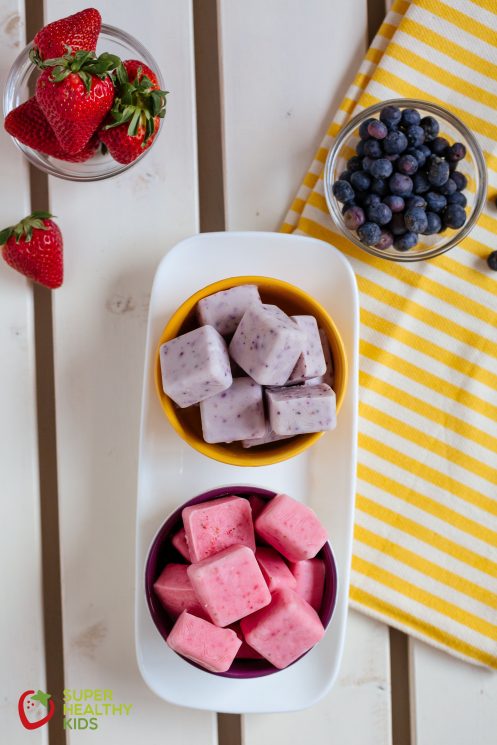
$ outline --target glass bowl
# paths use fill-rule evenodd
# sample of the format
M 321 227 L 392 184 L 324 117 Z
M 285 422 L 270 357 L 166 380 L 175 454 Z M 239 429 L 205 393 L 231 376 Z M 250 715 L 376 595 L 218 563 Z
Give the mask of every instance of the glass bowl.
M 409 262 L 432 258 L 446 252 L 466 237 L 475 225 L 485 202 L 487 189 L 487 175 L 485 161 L 481 148 L 472 132 L 453 114 L 440 106 L 417 99 L 391 99 L 367 108 L 352 119 L 339 133 L 327 157 L 324 172 L 324 188 L 326 200 L 333 221 L 350 241 L 370 254 L 394 261 Z M 359 138 L 358 128 L 369 117 L 377 117 L 380 111 L 387 105 L 394 105 L 402 109 L 407 108 L 416 108 L 422 117 L 430 115 L 436 118 L 440 126 L 439 136 L 444 137 L 452 144 L 457 141 L 462 142 L 466 148 L 466 157 L 458 163 L 458 170 L 468 178 L 468 185 L 464 191 L 467 201 L 466 213 L 467 217 L 466 223 L 458 230 L 446 229 L 441 233 L 429 236 L 420 235 L 418 245 L 406 252 L 397 251 L 393 246 L 383 250 L 364 244 L 355 233 L 346 227 L 342 214 L 342 206 L 331 192 L 333 184 L 345 169 L 347 160 L 354 154 Z
M 236 486 L 225 486 L 205 492 L 181 505 L 165 520 L 155 536 L 148 552 L 145 569 L 145 595 L 151 617 L 159 633 L 166 640 L 175 622 L 159 601 L 154 589 L 154 584 L 167 563 L 185 563 L 185 560 L 171 543 L 171 539 L 183 526 L 182 511 L 186 507 L 228 496 L 235 496 L 246 498 L 250 495 L 257 496 L 266 502 L 275 497 L 277 493 L 266 489 L 252 486 Z M 338 584 L 337 568 L 333 552 L 328 540 L 316 556 L 324 561 L 325 571 L 325 578 L 322 601 L 318 614 L 325 630 L 329 625 L 336 605 Z M 183 658 L 188 663 L 210 674 L 236 679 L 258 678 L 278 672 L 277 668 L 263 658 L 255 659 L 236 658 L 227 672 L 221 673 L 212 673 L 189 659 Z
M 120 164 L 111 157 L 109 153 L 103 154 L 99 150 L 94 157 L 84 163 L 74 163 L 63 161 L 41 153 L 11 138 L 30 163 L 46 173 L 63 179 L 75 181 L 95 181 L 105 179 L 122 173 L 141 160 L 153 147 L 164 123 L 160 119 L 159 130 L 153 144 L 148 148 L 134 162 L 127 164 Z M 3 101 L 4 118 L 12 110 L 28 99 L 32 93 L 39 71 L 29 58 L 29 53 L 33 45 L 32 41 L 23 50 L 12 65 L 5 87 Z M 157 62 L 143 45 L 126 32 L 109 25 L 102 25 L 97 48 L 97 55 L 105 51 L 117 55 L 122 59 L 137 59 L 142 61 L 156 73 L 160 88 L 164 90 L 164 83 Z

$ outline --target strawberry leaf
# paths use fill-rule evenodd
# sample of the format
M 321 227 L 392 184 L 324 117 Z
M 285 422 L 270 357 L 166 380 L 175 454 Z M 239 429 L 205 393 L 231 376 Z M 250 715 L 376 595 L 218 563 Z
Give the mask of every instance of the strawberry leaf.
M 0 245 L 4 245 L 6 243 L 13 233 L 13 227 L 9 227 L 4 229 L 0 232 Z

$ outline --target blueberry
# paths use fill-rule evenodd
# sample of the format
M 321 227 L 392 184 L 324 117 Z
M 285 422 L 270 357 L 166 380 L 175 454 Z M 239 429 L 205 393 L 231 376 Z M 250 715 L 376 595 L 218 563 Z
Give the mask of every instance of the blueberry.
M 414 208 L 420 208 L 424 209 L 427 207 L 427 203 L 425 199 L 419 195 L 413 195 L 405 198 L 405 206 L 408 211 Z
M 424 144 L 420 146 L 419 149 L 425 156 L 425 160 L 431 155 L 431 151 L 428 145 Z
M 404 220 L 407 230 L 416 233 L 422 233 L 427 228 L 428 222 L 427 224 L 426 212 L 420 207 L 416 207 L 407 210 L 404 214 Z
M 362 170 L 362 163 L 361 159 L 357 156 L 352 156 L 347 162 L 347 170 L 352 173 L 353 172 L 357 171 Z
M 418 162 L 415 156 L 405 153 L 400 156 L 396 165 L 397 170 L 401 173 L 408 175 L 413 175 L 418 169 Z
M 400 155 L 396 153 L 394 154 L 388 153 L 390 154 L 385 154 L 385 156 L 383 156 L 391 162 L 394 162 L 398 160 L 399 156 Z
M 397 213 L 392 216 L 392 220 L 388 226 L 388 228 L 394 236 L 399 236 L 404 234 L 407 232 L 407 228 L 405 227 L 404 216 L 402 213 Z
M 410 195 L 413 189 L 413 180 L 409 176 L 402 174 L 398 173 L 394 173 L 390 178 L 388 183 L 392 194 L 397 195 L 403 197 Z
M 390 154 L 400 154 L 406 149 L 408 145 L 408 141 L 406 137 L 402 132 L 393 130 L 389 132 L 389 133 L 383 142 L 383 146 L 385 153 Z
M 456 184 L 457 191 L 461 191 L 467 187 L 467 180 L 466 176 L 462 173 L 458 171 L 453 171 L 450 177 Z
M 370 206 L 367 211 L 367 215 L 368 221 L 375 223 L 382 226 L 390 222 L 392 218 L 392 213 L 390 209 L 387 205 L 382 202 Z
M 439 212 L 445 208 L 447 204 L 447 200 L 446 197 L 436 192 L 431 191 L 426 194 L 426 202 L 428 210 L 432 212 Z
M 369 172 L 370 168 L 372 165 L 375 159 L 367 156 L 365 156 L 362 160 L 362 170 L 368 172 Z
M 380 239 L 376 245 L 376 249 L 377 248 L 381 250 L 385 250 L 389 248 L 393 245 L 393 236 L 391 232 L 387 230 L 382 230 L 381 233 Z
M 365 154 L 364 149 L 364 144 L 365 144 L 364 140 L 359 140 L 356 147 L 356 154 L 360 157 L 364 157 Z
M 381 200 L 380 196 L 374 193 L 370 193 L 366 194 L 362 201 L 362 205 L 366 208 L 376 204 L 379 204 Z
M 339 179 L 340 180 L 350 182 L 350 172 L 346 170 L 345 170 L 340 174 Z
M 444 138 L 438 136 L 430 142 L 430 147 L 432 154 L 439 156 L 443 155 L 445 150 L 449 147 L 449 142 Z
M 457 229 L 461 228 L 464 224 L 466 220 L 466 212 L 462 206 L 455 204 L 451 204 L 446 207 L 442 214 L 443 224 L 446 227 Z
M 398 125 L 401 121 L 402 113 L 398 107 L 390 105 L 383 108 L 380 113 L 380 120 L 389 128 L 387 129 L 392 129 Z
M 407 127 L 414 125 L 419 125 L 421 117 L 419 113 L 416 109 L 411 108 L 407 108 L 402 111 L 401 123 Z
M 451 162 L 456 162 L 461 160 L 465 157 L 466 153 L 466 147 L 461 142 L 457 142 L 450 146 L 447 151 L 446 156 L 447 160 Z
M 374 120 L 368 124 L 367 130 L 369 135 L 377 140 L 382 140 L 387 136 L 388 130 L 386 125 L 382 121 Z
M 359 135 L 361 139 L 367 139 L 369 138 L 368 127 L 369 124 L 375 120 L 372 118 L 368 118 L 364 122 L 363 121 L 359 127 Z
M 431 156 L 428 162 L 427 177 L 430 184 L 440 187 L 448 180 L 450 174 L 448 163 L 443 159 L 436 156 Z
M 431 189 L 430 184 L 424 172 L 418 171 L 413 177 L 413 190 L 415 194 L 418 194 L 427 192 Z
M 357 233 L 360 240 L 367 245 L 372 246 L 376 245 L 380 239 L 381 235 L 381 230 L 379 226 L 375 223 L 371 222 L 366 222 L 358 228 Z
M 399 251 L 408 251 L 416 245 L 418 241 L 418 234 L 411 232 L 406 232 L 405 234 L 400 236 L 395 239 L 394 243 L 394 247 Z
M 421 126 L 417 125 L 410 125 L 406 130 L 406 135 L 409 145 L 413 147 L 418 147 L 424 143 L 425 138 L 425 134 L 424 130 Z
M 362 225 L 365 221 L 365 216 L 364 212 L 362 208 L 357 206 L 352 206 L 343 213 L 344 221 L 347 228 L 351 230 L 355 230 Z
M 405 152 L 406 155 L 410 155 L 414 157 L 417 161 L 418 167 L 422 167 L 425 164 L 427 156 L 423 151 L 421 147 L 420 148 L 408 147 Z
M 363 140 L 364 144 L 363 148 L 364 150 L 364 154 L 372 158 L 380 158 L 382 155 L 382 148 L 378 140 L 372 138 L 364 141 Z
M 382 197 L 388 195 L 388 184 L 386 180 L 380 179 L 373 179 L 371 186 L 371 189 L 373 193 L 378 195 Z
M 393 167 L 391 162 L 385 158 L 379 158 L 371 164 L 369 171 L 374 178 L 384 179 L 390 177 L 393 171 Z
M 356 206 L 356 205 L 355 201 L 351 200 L 353 201 L 348 201 L 343 204 L 342 207 L 342 211 L 341 209 L 342 215 L 346 212 L 346 211 L 352 207 Z
M 393 213 L 399 213 L 403 211 L 405 207 L 405 203 L 403 198 L 397 195 L 388 195 L 383 199 L 384 203 L 388 206 Z
M 424 235 L 431 235 L 439 232 L 442 226 L 442 222 L 440 216 L 434 212 L 430 211 L 426 213 L 427 223 L 426 230 L 422 231 Z
M 444 195 L 448 195 L 452 194 L 457 191 L 457 187 L 455 181 L 451 178 L 449 178 L 443 185 L 439 187 L 439 192 Z
M 367 191 L 371 184 L 371 179 L 369 175 L 364 171 L 357 171 L 351 174 L 351 184 L 354 189 L 361 191 Z
M 426 116 L 421 119 L 420 124 L 424 131 L 425 135 L 425 142 L 431 141 L 437 137 L 439 133 L 439 125 L 437 121 L 434 117 L 430 116 Z
M 333 184 L 332 191 L 337 200 L 344 203 L 350 201 L 354 200 L 354 191 L 351 185 L 346 181 L 338 180 Z
M 497 250 L 492 252 L 491 252 L 487 258 L 487 263 L 489 268 L 494 271 L 497 271 Z
M 448 195 L 446 199 L 447 204 L 457 204 L 465 208 L 467 204 L 467 199 L 465 195 L 458 191 Z

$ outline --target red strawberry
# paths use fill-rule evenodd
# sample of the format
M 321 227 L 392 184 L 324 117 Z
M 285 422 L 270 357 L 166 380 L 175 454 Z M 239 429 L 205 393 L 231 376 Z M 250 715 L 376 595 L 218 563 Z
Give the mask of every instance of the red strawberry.
M 116 97 L 106 124 L 99 133 L 100 140 L 105 144 L 113 158 L 120 163 L 127 164 L 137 159 L 145 150 L 151 146 L 158 132 L 160 119 L 165 116 L 165 100 L 167 92 L 159 89 L 157 77 L 151 69 L 138 60 L 128 60 L 123 62 L 122 67 L 117 69 Z
M 73 52 L 80 50 L 95 51 L 99 34 L 101 29 L 101 16 L 98 10 L 89 8 L 70 16 L 49 24 L 40 30 L 34 38 L 34 47 L 37 51 L 40 59 L 45 60 L 63 56 L 66 52 L 66 48 L 70 47 Z
M 0 241 L 3 257 L 10 266 L 32 280 L 52 289 L 59 287 L 63 281 L 63 242 L 61 233 L 58 227 L 51 219 L 50 213 L 37 211 L 24 219 L 14 226 L 7 228 L 0 232 Z
M 99 145 L 98 137 L 93 137 L 81 151 L 72 155 L 67 154 L 61 147 L 53 131 L 40 108 L 34 96 L 27 101 L 11 111 L 7 116 L 4 123 L 4 128 L 9 134 L 20 142 L 40 152 L 58 159 L 73 162 L 83 162 L 94 156 Z
M 53 130 L 62 148 L 69 154 L 78 153 L 84 148 L 110 109 L 114 99 L 114 85 L 109 73 L 121 64 L 118 57 L 104 52 L 97 60 L 93 52 L 80 51 L 73 54 L 67 54 L 60 58 L 45 61 L 41 66 L 45 68 L 38 79 L 36 87 L 36 99 Z

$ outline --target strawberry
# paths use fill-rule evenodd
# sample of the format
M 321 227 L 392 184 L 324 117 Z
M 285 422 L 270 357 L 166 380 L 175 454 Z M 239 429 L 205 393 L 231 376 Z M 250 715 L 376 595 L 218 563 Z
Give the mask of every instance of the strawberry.
M 36 98 L 32 97 L 27 101 L 11 111 L 7 116 L 4 122 L 4 128 L 9 134 L 20 142 L 40 152 L 58 159 L 74 162 L 83 162 L 94 156 L 99 144 L 98 139 L 94 136 L 81 151 L 72 155 L 67 154 L 61 147 L 53 131 L 38 104 Z
M 63 242 L 61 233 L 58 227 L 51 219 L 52 215 L 47 212 L 36 211 L 22 220 L 16 225 L 7 228 L 0 232 L 0 241 L 3 257 L 10 266 L 32 280 L 52 289 L 59 287 L 63 281 Z
M 81 50 L 95 51 L 99 34 L 101 29 L 101 16 L 98 10 L 89 8 L 49 24 L 40 30 L 33 39 L 34 49 L 39 59 L 46 60 L 63 56 L 68 45 L 74 52 Z
M 160 119 L 165 116 L 166 98 L 167 92 L 159 89 L 157 77 L 151 69 L 137 60 L 126 60 L 116 71 L 116 95 L 114 104 L 105 125 L 99 132 L 99 138 L 105 144 L 113 158 L 120 163 L 127 164 L 137 159 L 145 150 L 151 146 L 158 132 Z
M 36 99 L 53 130 L 62 148 L 69 154 L 75 154 L 83 149 L 110 109 L 114 99 L 114 85 L 110 73 L 121 65 L 119 58 L 105 52 L 97 59 L 94 52 L 79 51 L 74 54 L 69 51 L 63 57 L 47 60 L 39 65 L 44 69 L 36 83 Z

